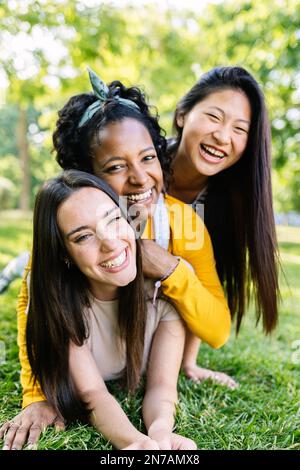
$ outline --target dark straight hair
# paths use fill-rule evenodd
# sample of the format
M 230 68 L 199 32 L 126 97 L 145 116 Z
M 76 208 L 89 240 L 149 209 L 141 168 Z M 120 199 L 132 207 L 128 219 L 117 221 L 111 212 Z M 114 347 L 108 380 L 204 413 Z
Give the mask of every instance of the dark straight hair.
M 50 404 L 55 407 L 68 423 L 77 419 L 84 421 L 88 419 L 89 411 L 79 397 L 72 382 L 69 369 L 69 344 L 72 340 L 76 345 L 81 346 L 89 333 L 84 311 L 90 306 L 88 280 L 74 263 L 69 268 L 65 262 L 67 255 L 62 234 L 57 223 L 57 213 L 60 205 L 81 188 L 90 187 L 98 189 L 106 194 L 119 206 L 118 198 L 107 183 L 93 175 L 75 170 L 64 171 L 60 176 L 46 182 L 40 190 L 36 198 L 34 211 L 32 264 L 30 288 L 30 301 L 26 334 L 28 356 L 34 379 L 40 383 L 42 390 Z M 139 382 L 143 355 L 146 312 L 143 276 L 139 240 L 137 240 L 137 274 L 135 279 L 126 286 L 119 288 L 119 302 L 118 323 L 120 335 L 126 341 L 126 363 L 125 378 L 129 390 L 134 392 Z
M 247 145 L 242 158 L 233 166 L 215 175 L 209 177 L 207 196 L 205 202 L 205 222 L 211 237 L 219 276 L 226 290 L 231 313 L 237 319 L 236 326 L 238 332 L 250 298 L 251 284 L 255 300 L 257 323 L 262 316 L 264 331 L 270 333 L 277 324 L 279 291 L 278 278 L 278 251 L 272 201 L 271 172 L 270 128 L 263 94 L 256 80 L 242 67 L 217 67 L 204 74 L 201 78 L 179 102 L 176 108 L 173 125 L 176 135 L 176 142 L 169 148 L 170 155 L 174 157 L 179 147 L 182 135 L 182 128 L 177 125 L 178 115 L 184 115 L 192 110 L 195 105 L 213 93 L 229 89 L 238 90 L 246 95 L 250 103 L 252 115 Z

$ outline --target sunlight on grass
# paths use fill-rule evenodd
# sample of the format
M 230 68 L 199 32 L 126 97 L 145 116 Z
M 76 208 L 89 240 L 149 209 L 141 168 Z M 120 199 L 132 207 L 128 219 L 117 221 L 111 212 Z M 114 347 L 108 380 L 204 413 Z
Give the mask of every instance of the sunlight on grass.
M 261 325 L 255 328 L 255 313 L 252 305 L 239 334 L 237 338 L 233 330 L 229 342 L 219 350 L 213 350 L 205 344 L 201 347 L 198 362 L 204 367 L 223 371 L 234 377 L 239 382 L 239 389 L 232 391 L 208 381 L 202 384 L 196 384 L 187 380 L 181 374 L 179 382 L 180 401 L 176 421 L 176 431 L 195 440 L 200 449 L 300 449 L 300 413 L 299 398 L 300 376 L 300 355 L 297 348 L 300 343 L 300 315 L 299 311 L 300 291 L 300 229 L 292 227 L 278 227 L 281 255 L 285 277 L 281 274 L 281 287 L 282 299 L 279 326 L 273 334 L 267 337 L 262 333 Z M 21 280 L 13 281 L 7 293 L 0 295 L 0 340 L 5 344 L 6 361 L 1 364 L 0 373 L 1 380 L 0 397 L 2 405 L 0 411 L 0 421 L 11 417 L 18 412 L 21 398 L 21 388 L 19 380 L 18 350 L 16 343 L 16 303 Z M 16 213 L 0 214 L 0 269 L 13 257 L 31 246 L 31 215 L 27 214 L 25 218 Z M 95 449 L 102 450 L 111 449 L 111 445 L 91 427 L 78 424 L 71 427 L 65 431 L 57 433 L 50 427 L 40 438 L 39 449 Z M 136 427 L 142 431 L 141 409 L 143 390 L 142 385 L 135 397 L 131 398 L 113 382 L 109 386 Z

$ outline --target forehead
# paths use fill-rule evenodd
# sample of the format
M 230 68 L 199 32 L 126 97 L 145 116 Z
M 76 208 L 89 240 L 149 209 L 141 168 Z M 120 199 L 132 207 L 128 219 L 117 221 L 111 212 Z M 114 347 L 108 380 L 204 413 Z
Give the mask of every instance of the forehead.
M 250 119 L 251 113 L 251 109 L 249 100 L 245 93 L 241 90 L 235 89 L 226 89 L 213 92 L 204 99 L 196 104 L 194 108 L 198 107 L 199 109 L 203 108 L 212 107 L 217 107 L 221 109 L 225 112 L 229 113 L 237 118 L 245 119 L 246 118 Z
M 140 121 L 130 118 L 123 119 L 124 120 L 108 124 L 105 128 L 101 130 L 99 134 L 100 142 L 100 150 L 104 148 L 118 148 L 122 147 L 126 149 L 127 147 L 136 145 L 143 146 L 149 146 L 154 145 L 150 134 L 148 130 Z
M 104 216 L 107 211 L 117 207 L 116 205 L 110 197 L 102 191 L 95 188 L 82 188 L 75 192 L 65 201 L 59 206 L 57 217 L 60 228 L 65 232 L 81 225 L 90 225 L 96 223 Z

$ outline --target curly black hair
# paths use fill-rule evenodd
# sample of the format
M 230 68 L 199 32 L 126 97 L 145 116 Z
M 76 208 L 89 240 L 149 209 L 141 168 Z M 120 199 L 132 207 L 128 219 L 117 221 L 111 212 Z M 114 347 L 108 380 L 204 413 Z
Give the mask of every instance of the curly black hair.
M 145 126 L 151 137 L 159 159 L 164 175 L 165 181 L 168 181 L 171 173 L 170 164 L 171 157 L 167 156 L 165 132 L 160 126 L 158 121 L 159 117 L 156 109 L 148 104 L 145 95 L 139 88 L 135 86 L 127 88 L 119 81 L 114 81 L 108 85 L 109 91 L 108 99 L 97 111 L 91 119 L 87 121 L 84 125 L 78 128 L 78 124 L 86 109 L 98 99 L 94 94 L 90 93 L 79 94 L 72 97 L 69 100 L 58 113 L 59 118 L 57 121 L 55 130 L 53 134 L 53 143 L 57 161 L 64 170 L 71 169 L 75 169 L 91 173 L 93 173 L 92 163 L 92 159 L 94 155 L 94 147 L 95 143 L 100 145 L 99 135 L 101 130 L 111 123 L 115 122 L 119 122 L 127 118 L 132 118 L 138 121 Z M 139 109 L 125 105 L 115 97 L 124 98 L 133 102 L 137 105 Z M 150 108 L 154 110 L 152 113 Z

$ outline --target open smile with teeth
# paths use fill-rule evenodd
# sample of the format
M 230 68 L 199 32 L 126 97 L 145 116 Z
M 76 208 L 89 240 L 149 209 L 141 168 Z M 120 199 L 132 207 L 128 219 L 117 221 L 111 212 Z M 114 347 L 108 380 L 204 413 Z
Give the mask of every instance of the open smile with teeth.
M 152 189 L 149 189 L 149 190 L 143 193 L 137 194 L 133 194 L 127 195 L 128 200 L 131 202 L 141 202 L 148 199 L 152 196 Z
M 106 268 L 112 268 L 120 266 L 125 262 L 126 258 L 126 249 L 124 249 L 122 253 L 117 257 L 106 262 L 101 263 L 100 266 Z
M 217 150 L 215 148 L 208 146 L 204 144 L 200 144 L 201 148 L 209 155 L 213 157 L 218 157 L 216 158 L 222 159 L 227 155 L 225 152 Z

